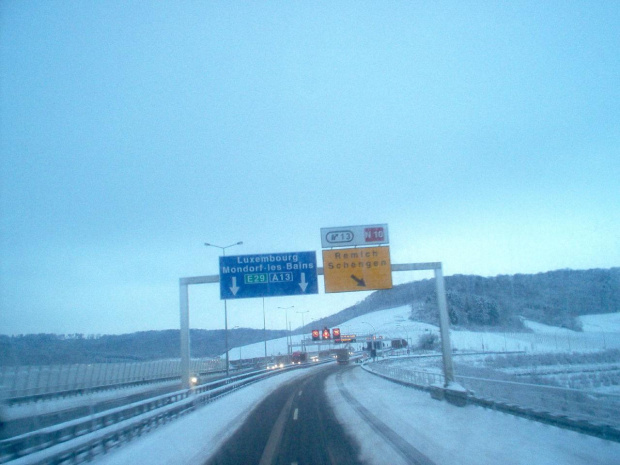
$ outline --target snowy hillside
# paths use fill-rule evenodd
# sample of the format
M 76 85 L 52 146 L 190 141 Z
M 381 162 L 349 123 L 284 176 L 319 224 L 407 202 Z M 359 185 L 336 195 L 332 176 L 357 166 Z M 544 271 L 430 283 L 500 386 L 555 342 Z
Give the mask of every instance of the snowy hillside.
M 584 332 L 579 332 L 526 320 L 524 322 L 532 332 L 526 333 L 504 332 L 451 331 L 451 346 L 458 351 L 518 351 L 535 352 L 594 351 L 606 349 L 620 349 L 620 313 L 607 314 L 580 316 Z M 411 345 L 415 346 L 420 335 L 430 332 L 439 333 L 439 328 L 433 325 L 409 320 L 410 306 L 401 306 L 395 308 L 369 313 L 340 324 L 341 334 L 355 334 L 359 336 L 377 335 L 386 338 L 400 338 L 408 340 Z M 239 348 L 230 349 L 230 359 L 261 357 L 265 354 L 264 341 Z M 286 338 L 267 341 L 267 356 L 287 353 Z M 292 335 L 293 343 L 301 343 L 302 335 Z M 308 346 L 309 351 L 315 350 L 315 346 Z M 302 336 L 309 338 L 310 334 Z M 358 348 L 363 344 L 357 343 Z

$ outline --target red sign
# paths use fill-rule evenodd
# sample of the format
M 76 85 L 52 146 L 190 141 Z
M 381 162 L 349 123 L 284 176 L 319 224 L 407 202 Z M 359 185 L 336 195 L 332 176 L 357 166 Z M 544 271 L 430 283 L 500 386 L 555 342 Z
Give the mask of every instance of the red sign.
M 312 340 L 319 340 L 320 338 L 320 331 L 318 329 L 314 329 L 313 331 L 312 329 Z
M 364 239 L 366 243 L 373 242 L 381 242 L 385 241 L 385 232 L 383 227 L 371 227 L 369 228 L 364 228 Z
M 330 339 L 330 330 L 326 328 L 325 328 L 322 333 L 323 340 L 324 339 Z
M 332 331 L 333 338 L 336 339 L 340 338 L 340 329 L 338 328 L 334 328 Z

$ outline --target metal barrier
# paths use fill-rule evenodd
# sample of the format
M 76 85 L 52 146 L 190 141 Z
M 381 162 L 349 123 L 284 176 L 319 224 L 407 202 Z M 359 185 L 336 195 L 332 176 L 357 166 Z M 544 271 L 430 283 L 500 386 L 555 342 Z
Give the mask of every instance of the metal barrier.
M 419 370 L 408 370 L 401 368 L 388 366 L 390 364 L 379 362 L 372 363 L 371 371 L 385 376 L 389 378 L 401 381 L 405 381 L 406 383 L 422 387 L 429 387 L 438 384 L 443 385 L 445 378 L 442 373 Z
M 606 424 L 620 428 L 620 396 L 616 395 L 551 386 L 463 376 L 457 376 L 457 380 L 476 398 L 489 399 L 509 405 L 517 405 L 534 410 L 551 412 L 599 424 Z
M 609 394 L 550 386 L 456 375 L 455 379 L 467 390 L 467 398 L 469 402 L 588 434 L 620 442 L 620 395 Z M 442 386 L 446 383 L 443 375 L 438 372 L 419 370 L 390 366 L 391 360 L 383 360 L 363 365 L 365 370 L 396 382 L 431 392 L 433 386 Z
M 22 463 L 39 464 L 81 463 L 121 443 L 125 442 L 198 407 L 240 388 L 287 370 L 303 367 L 298 365 L 284 368 L 274 371 L 261 371 L 244 374 L 164 395 L 101 413 L 12 438 L 0 441 L 0 463 L 10 462 L 15 465 Z

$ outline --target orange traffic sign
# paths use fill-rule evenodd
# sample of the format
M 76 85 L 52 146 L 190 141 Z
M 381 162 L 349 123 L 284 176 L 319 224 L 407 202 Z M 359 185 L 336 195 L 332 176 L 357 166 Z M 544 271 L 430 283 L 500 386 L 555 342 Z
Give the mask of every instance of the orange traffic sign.
M 391 266 L 389 251 L 389 247 L 369 247 L 365 248 L 354 248 L 323 250 L 323 268 L 326 293 L 388 289 L 392 287 Z

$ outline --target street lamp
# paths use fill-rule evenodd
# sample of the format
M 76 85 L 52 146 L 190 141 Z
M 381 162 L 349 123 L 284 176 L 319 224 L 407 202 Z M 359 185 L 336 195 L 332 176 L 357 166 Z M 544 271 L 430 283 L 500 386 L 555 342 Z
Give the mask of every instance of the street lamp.
M 406 335 L 406 339 L 408 346 L 410 345 L 409 338 L 409 333 L 407 328 L 399 324 L 396 326 L 405 330 Z
M 307 310 L 305 311 L 298 311 L 295 313 L 301 314 L 302 318 L 302 330 L 301 345 L 301 349 L 304 353 L 306 351 L 305 347 L 304 336 L 304 329 L 303 329 L 305 325 L 304 320 L 304 313 L 309 313 L 309 311 Z
M 209 246 L 218 248 L 222 249 L 224 257 L 225 255 L 225 249 L 238 245 L 242 245 L 244 243 L 241 241 L 238 242 L 227 246 L 224 246 L 224 247 L 209 243 L 204 243 L 205 246 Z
M 227 302 L 224 298 L 225 314 L 225 345 L 226 353 L 225 357 L 226 363 L 226 376 L 229 377 L 229 360 L 228 335 L 227 312 Z M 223 256 L 225 256 L 225 249 L 238 245 L 242 245 L 243 244 L 242 240 L 233 244 L 226 246 L 220 246 L 213 244 L 204 242 L 204 245 L 208 247 L 213 247 L 218 248 L 222 250 Z
M 290 342 L 292 341 L 289 341 L 290 337 L 290 331 L 288 321 L 288 309 L 290 309 L 294 308 L 294 306 L 290 306 L 288 307 L 278 307 L 278 309 L 284 309 L 285 311 L 285 318 L 287 334 L 287 354 L 290 354 Z
M 363 322 L 361 323 L 367 324 L 371 326 L 373 330 L 373 336 L 371 346 L 371 354 L 373 353 L 372 350 L 374 350 L 376 355 L 376 331 L 375 327 L 371 324 L 367 322 Z
M 309 313 L 309 311 L 308 310 L 304 311 L 297 311 L 295 312 L 302 315 L 302 330 L 305 325 L 304 321 L 304 317 L 303 314 L 305 313 Z
M 267 344 L 266 327 L 265 308 L 265 300 L 263 296 L 262 300 L 263 314 L 263 320 L 264 326 L 263 330 L 264 340 L 264 353 L 265 361 L 266 363 L 267 355 Z
M 240 342 L 239 349 L 239 367 L 241 364 L 241 353 L 242 347 Z M 233 331 L 240 328 L 240 326 L 235 326 L 232 328 L 232 332 Z
M 589 325 L 597 327 L 600 329 L 603 337 L 603 347 L 605 351 L 606 349 L 606 345 L 605 332 L 603 328 L 599 325 L 591 323 L 588 323 Z
M 374 336 L 372 337 L 376 338 L 376 331 L 375 327 L 371 324 L 367 322 L 362 322 L 363 324 L 367 324 L 371 326 L 372 327 Z

